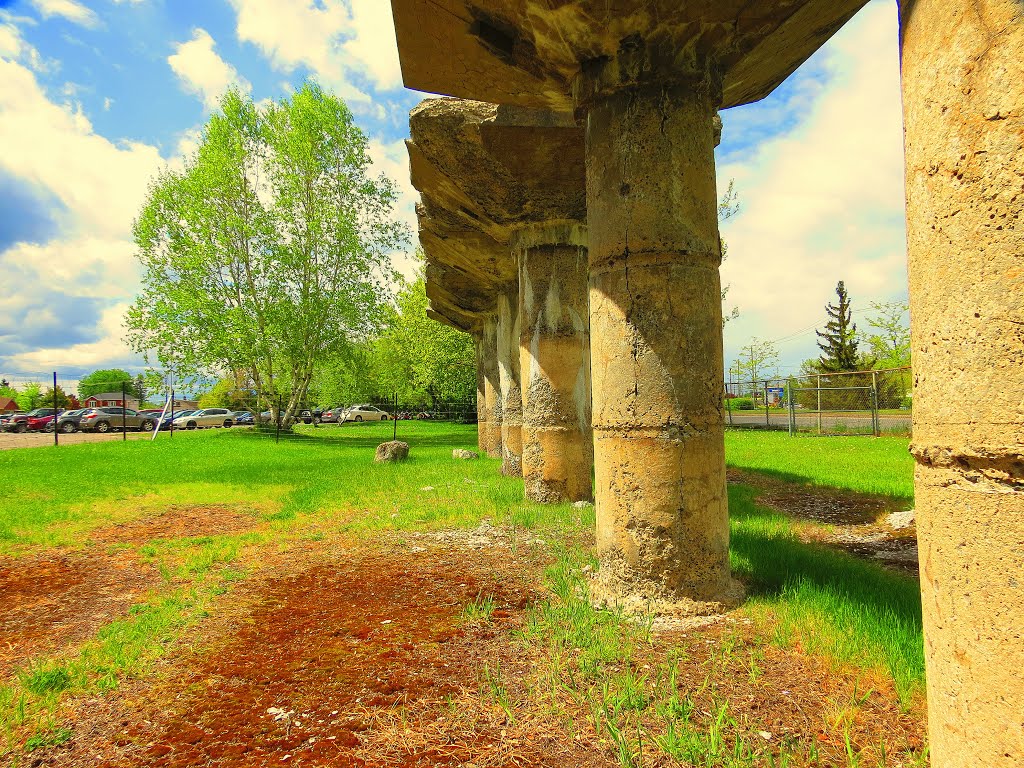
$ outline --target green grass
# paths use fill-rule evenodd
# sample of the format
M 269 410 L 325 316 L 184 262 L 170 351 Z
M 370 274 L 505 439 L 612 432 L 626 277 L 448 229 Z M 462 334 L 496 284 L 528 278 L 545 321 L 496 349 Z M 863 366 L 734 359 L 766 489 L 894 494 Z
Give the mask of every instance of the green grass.
M 0 470 L 9 483 L 0 502 L 0 555 L 25 556 L 53 547 L 89 548 L 91 533 L 111 525 L 162 513 L 171 505 L 231 504 L 253 512 L 255 529 L 242 534 L 154 540 L 137 545 L 117 545 L 117 549 L 133 548 L 142 561 L 153 563 L 163 578 L 163 585 L 124 616 L 100 628 L 96 636 L 68 655 L 37 659 L 12 680 L 0 684 L 0 736 L 34 724 L 45 735 L 50 714 L 63 694 L 90 694 L 115 687 L 125 678 L 144 674 L 189 624 L 203 617 L 215 599 L 246 573 L 238 562 L 268 546 L 283 547 L 294 536 L 322 540 L 326 533 L 371 537 L 390 531 L 477 526 L 483 519 L 514 528 L 592 529 L 594 510 L 575 510 L 569 504 L 546 506 L 524 501 L 521 481 L 499 475 L 497 460 L 459 461 L 451 457 L 452 448 L 476 448 L 476 428 L 415 422 L 401 424 L 399 437 L 412 443 L 411 459 L 397 466 L 373 463 L 375 445 L 391 437 L 392 424 L 367 424 L 302 430 L 275 443 L 274 438 L 241 430 L 175 434 L 173 441 L 162 434 L 156 442 L 132 441 L 0 451 Z M 490 606 L 483 595 L 473 620 L 486 620 Z
M 0 689 L 0 733 L 34 725 L 38 749 L 62 738 L 49 717 L 60 697 L 114 688 L 124 677 L 144 674 L 189 624 L 203 617 L 219 596 L 246 573 L 246 558 L 266 547 L 283 547 L 294 536 L 319 540 L 329 533 L 371 538 L 385 532 L 476 526 L 484 519 L 513 528 L 546 528 L 569 535 L 594 529 L 594 510 L 525 502 L 521 480 L 500 476 L 498 460 L 457 461 L 451 449 L 476 447 L 476 427 L 403 421 L 398 434 L 412 445 L 408 462 L 378 466 L 371 461 L 376 444 L 391 437 L 391 423 L 300 429 L 280 440 L 242 430 L 176 434 L 175 438 L 0 451 L 0 471 L 8 482 L 0 502 L 0 555 L 22 556 L 54 546 L 89 547 L 91 533 L 106 526 L 159 513 L 171 505 L 231 504 L 253 513 L 255 529 L 243 534 L 149 541 L 135 547 L 139 558 L 157 565 L 164 585 L 76 650 L 60 657 L 38 659 Z M 746 611 L 763 621 L 778 643 L 819 653 L 841 664 L 886 672 L 905 703 L 920 693 L 923 681 L 919 598 L 914 581 L 823 547 L 800 542 L 787 518 L 757 507 L 750 487 L 730 489 L 733 569 L 750 585 Z M 546 577 L 553 597 L 532 611 L 526 633 L 530 642 L 544 643 L 552 658 L 547 684 L 552 692 L 571 690 L 595 703 L 594 722 L 616 746 L 623 765 L 635 759 L 642 737 L 635 732 L 638 712 L 661 714 L 656 736 L 663 751 L 680 759 L 699 753 L 718 755 L 716 765 L 746 765 L 752 756 L 736 734 L 726 707 L 698 725 L 684 717 L 687 703 L 658 688 L 670 669 L 639 673 L 628 666 L 635 648 L 649 642 L 649 632 L 605 611 L 595 611 L 581 595 L 580 568 L 589 561 L 569 546 Z M 728 464 L 792 481 L 911 499 L 911 462 L 904 439 L 795 438 L 774 433 L 727 432 Z M 516 704 L 497 668 L 485 670 L 482 685 L 514 719 Z M 486 623 L 494 604 L 481 594 L 463 617 L 469 623 Z
M 14 554 L 34 546 L 75 545 L 86 541 L 90 530 L 166 508 L 170 504 L 246 503 L 269 520 L 287 521 L 304 515 L 360 511 L 346 526 L 353 532 L 477 525 L 484 518 L 519 527 L 580 522 L 580 512 L 567 505 L 544 506 L 524 501 L 521 480 L 499 476 L 497 460 L 457 461 L 451 458 L 452 448 L 476 448 L 476 427 L 402 421 L 398 435 L 412 444 L 410 460 L 400 464 L 374 465 L 372 458 L 375 446 L 392 435 L 390 423 L 306 428 L 275 443 L 273 437 L 240 430 L 177 434 L 172 441 L 162 435 L 156 442 L 142 441 L 0 451 L 0 473 L 10 481 L 0 502 L 0 554 Z
M 908 439 L 904 437 L 856 438 L 790 436 L 785 433 L 726 430 L 726 458 L 728 466 L 772 475 L 786 481 L 824 486 L 909 500 L 913 498 L 913 460 L 908 451 Z
M 738 485 L 730 487 L 731 555 L 732 570 L 750 586 L 745 609 L 771 620 L 777 641 L 784 645 L 799 645 L 807 652 L 823 655 L 839 663 L 889 673 L 902 702 L 907 705 L 924 690 L 924 659 L 919 586 L 914 579 L 827 547 L 800 542 L 788 518 L 754 504 L 754 488 Z

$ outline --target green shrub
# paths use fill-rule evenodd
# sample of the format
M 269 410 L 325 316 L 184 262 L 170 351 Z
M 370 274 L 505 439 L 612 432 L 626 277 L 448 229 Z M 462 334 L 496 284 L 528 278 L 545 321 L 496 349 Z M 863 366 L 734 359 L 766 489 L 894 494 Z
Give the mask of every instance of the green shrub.
M 754 410 L 754 403 L 751 397 L 737 397 L 735 398 L 731 398 L 727 406 L 733 410 Z

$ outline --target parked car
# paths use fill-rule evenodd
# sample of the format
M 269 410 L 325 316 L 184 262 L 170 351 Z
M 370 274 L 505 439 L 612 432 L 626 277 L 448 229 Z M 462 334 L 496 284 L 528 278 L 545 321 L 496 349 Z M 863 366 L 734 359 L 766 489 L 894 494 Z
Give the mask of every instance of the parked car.
M 338 407 L 324 409 L 320 417 L 321 423 L 338 423 L 341 419 L 345 410 L 342 406 L 336 406 Z
M 152 431 L 156 425 L 155 418 L 143 415 L 132 409 L 117 407 L 88 408 L 79 418 L 78 428 L 83 431 L 91 431 L 102 433 L 123 429 L 136 429 L 142 431 Z
M 17 416 L 25 415 L 25 412 L 17 411 L 17 412 L 5 414 L 0 414 L 0 429 L 2 429 L 4 424 L 9 420 L 13 419 Z
M 254 415 L 248 411 L 237 411 L 233 413 L 234 425 L 253 425 L 255 421 Z
M 169 410 L 160 422 L 159 429 L 162 430 L 169 430 L 173 418 L 175 420 L 181 417 L 184 417 L 197 412 L 196 409 L 185 409 L 187 410 L 175 411 L 172 414 Z
M 44 429 L 48 423 L 52 421 L 55 414 L 60 412 L 52 408 L 38 408 L 23 414 L 16 414 L 8 417 L 3 425 L 4 431 L 24 433 L 30 431 L 38 431 Z
M 188 415 L 175 418 L 173 423 L 175 428 L 194 429 L 204 427 L 231 427 L 234 422 L 232 412 L 225 408 L 205 408 Z
M 346 410 L 343 417 L 342 422 L 351 421 L 360 422 L 370 420 L 389 420 L 390 414 L 369 404 L 363 404 L 361 405 L 355 405 Z
M 46 431 L 52 432 L 54 428 L 62 433 L 69 434 L 79 431 L 79 422 L 81 418 L 89 409 L 84 408 L 64 412 L 59 415 L 55 427 L 52 421 L 46 426 Z

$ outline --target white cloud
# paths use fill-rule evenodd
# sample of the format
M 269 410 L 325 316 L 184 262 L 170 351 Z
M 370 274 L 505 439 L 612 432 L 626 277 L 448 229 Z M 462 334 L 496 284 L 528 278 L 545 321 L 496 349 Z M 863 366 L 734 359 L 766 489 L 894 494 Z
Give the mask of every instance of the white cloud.
M 397 219 L 405 224 L 412 237 L 417 230 L 417 221 L 414 208 L 419 199 L 419 194 L 412 185 L 410 178 L 408 156 L 404 140 L 387 143 L 374 139 L 369 142 L 367 150 L 373 164 L 373 172 L 385 175 L 396 183 L 396 201 L 394 213 Z M 392 255 L 393 266 L 407 278 L 413 277 L 418 265 L 407 253 L 399 252 Z
M 55 199 L 49 210 L 60 231 L 48 241 L 40 243 L 15 243 L 0 253 L 0 268 L 26 277 L 19 281 L 19 297 L 43 309 L 59 295 L 102 298 L 114 306 L 105 309 L 93 333 L 99 336 L 97 342 L 62 350 L 40 349 L 7 357 L 7 365 L 24 370 L 48 370 L 56 366 L 81 366 L 128 357 L 121 339 L 120 319 L 125 305 L 136 293 L 139 275 L 130 228 L 144 198 L 149 181 L 165 163 L 154 146 L 129 142 L 114 143 L 95 133 L 91 124 L 77 105 L 51 103 L 31 70 L 15 61 L 0 60 L 0 145 L 0 172 L 35 190 L 43 198 Z
M 74 23 L 87 27 L 96 27 L 99 23 L 99 17 L 89 8 L 76 0 L 31 0 L 32 4 L 45 19 L 55 16 L 62 17 Z
M 168 57 L 168 63 L 179 79 L 187 92 L 198 96 L 208 110 L 215 110 L 220 98 L 230 86 L 237 86 L 246 92 L 252 91 L 250 83 L 239 75 L 236 69 L 221 58 L 215 50 L 215 41 L 203 28 L 195 28 L 191 41 L 175 44 L 175 53 Z
M 36 49 L 24 40 L 18 27 L 14 22 L 15 18 L 0 14 L 0 59 L 22 62 L 37 72 L 42 72 L 48 70 L 50 65 L 44 61 Z M 18 21 L 31 23 L 30 20 L 18 19 Z
M 103 310 L 97 326 L 99 337 L 97 341 L 77 344 L 67 347 L 42 348 L 8 357 L 8 364 L 20 370 L 33 371 L 108 367 L 115 365 L 122 367 L 134 367 L 140 365 L 139 357 L 121 340 L 124 334 L 123 319 L 130 305 L 128 302 L 115 304 Z
M 288 74 L 299 67 L 307 67 L 318 80 L 348 101 L 367 104 L 371 97 L 352 80 L 363 79 L 375 89 L 390 90 L 402 86 L 390 4 L 387 0 L 302 0 L 287 5 L 274 0 L 229 0 L 237 13 L 237 33 L 239 40 L 255 44 L 275 68 Z
M 54 195 L 66 207 L 62 222 L 70 231 L 84 231 L 99 236 L 125 236 L 146 190 L 147 180 L 163 162 L 156 148 L 145 144 L 126 142 L 115 144 L 94 132 L 91 123 L 78 106 L 67 105 L 59 106 L 48 100 L 32 72 L 15 62 L 0 61 L 0 81 L 5 85 L 0 91 L 0 145 L 5 149 L 0 155 L 0 169 Z
M 727 364 L 752 335 L 773 340 L 824 323 L 824 305 L 835 298 L 834 287 L 844 279 L 857 308 L 866 308 L 870 300 L 906 294 L 902 121 L 895 4 L 888 1 L 871 3 L 830 43 L 825 55 L 826 85 L 811 102 L 808 111 L 791 130 L 758 145 L 750 154 L 718 168 L 721 190 L 734 177 L 743 209 L 722 228 L 731 254 L 723 267 L 723 282 L 731 285 L 729 304 L 739 305 L 741 316 L 726 327 Z M 785 365 L 817 354 L 812 330 L 780 347 Z M 725 112 L 726 130 L 731 122 Z

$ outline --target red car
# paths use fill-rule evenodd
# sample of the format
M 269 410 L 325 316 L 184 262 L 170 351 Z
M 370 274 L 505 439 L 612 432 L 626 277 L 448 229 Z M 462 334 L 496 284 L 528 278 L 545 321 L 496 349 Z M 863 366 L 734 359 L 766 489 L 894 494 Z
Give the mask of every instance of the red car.
M 3 425 L 4 430 L 10 432 L 16 432 L 41 431 L 53 420 L 55 412 L 54 408 L 37 408 L 26 414 L 17 415 L 9 418 Z

